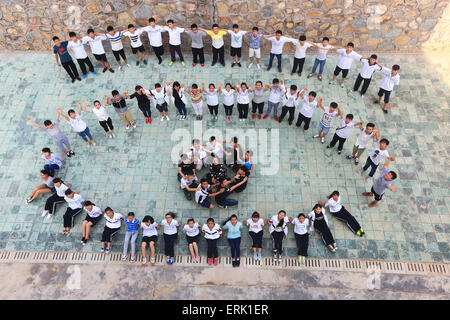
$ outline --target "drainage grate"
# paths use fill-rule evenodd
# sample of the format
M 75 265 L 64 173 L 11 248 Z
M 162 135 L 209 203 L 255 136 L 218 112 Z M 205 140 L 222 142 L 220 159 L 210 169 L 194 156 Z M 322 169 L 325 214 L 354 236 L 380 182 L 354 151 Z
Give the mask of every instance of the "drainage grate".
M 241 268 L 259 269 L 263 268 L 270 269 L 303 269 L 316 270 L 339 271 L 368 272 L 375 270 L 386 273 L 404 274 L 433 275 L 450 275 L 450 270 L 449 264 L 445 263 L 394 261 L 360 260 L 354 259 L 329 259 L 307 258 L 305 263 L 301 263 L 295 258 L 285 258 L 281 261 L 276 261 L 271 257 L 263 257 L 261 261 L 248 257 L 241 257 Z M 103 263 L 108 263 L 117 264 L 121 263 L 130 264 L 140 264 L 142 260 L 142 255 L 137 253 L 135 261 L 130 261 L 128 256 L 127 261 L 122 261 L 122 253 L 113 253 L 107 254 L 95 252 L 42 252 L 20 251 L 10 251 L 4 250 L 0 252 L 0 262 L 56 263 L 96 264 Z M 201 256 L 199 263 L 194 263 L 190 255 L 176 255 L 174 265 L 187 266 L 197 266 L 208 267 L 206 256 Z M 228 257 L 219 257 L 219 267 L 228 268 L 232 268 L 232 258 Z M 155 261 L 157 266 L 166 266 L 164 254 L 156 254 Z

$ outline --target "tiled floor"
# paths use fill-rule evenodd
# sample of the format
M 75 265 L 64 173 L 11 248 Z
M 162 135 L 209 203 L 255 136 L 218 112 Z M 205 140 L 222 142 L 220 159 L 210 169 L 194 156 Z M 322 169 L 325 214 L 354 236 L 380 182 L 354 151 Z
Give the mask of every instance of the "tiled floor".
M 234 212 L 242 221 L 257 209 L 265 219 L 284 208 L 290 217 L 310 210 L 315 202 L 336 189 L 341 192 L 343 205 L 359 220 L 366 232 L 365 238 L 358 238 L 341 222 L 329 216 L 331 229 L 340 248 L 336 254 L 329 253 L 316 233 L 311 237 L 309 255 L 313 257 L 330 256 L 371 259 L 396 259 L 420 261 L 449 261 L 450 222 L 448 188 L 448 132 L 449 88 L 420 56 L 384 56 L 379 60 L 386 65 L 400 64 L 401 81 L 391 99 L 389 114 L 384 115 L 379 106 L 372 103 L 382 76 L 377 73 L 364 99 L 350 91 L 360 65 L 355 63 L 350 73 L 346 89 L 328 85 L 328 78 L 334 68 L 336 58 L 332 55 L 327 63 L 324 81 L 305 77 L 312 67 L 313 57 L 308 55 L 303 76 L 290 76 L 290 61 L 285 57 L 283 76 L 287 83 L 317 91 L 327 104 L 333 100 L 343 106 L 344 113 L 353 112 L 356 121 L 364 120 L 374 122 L 391 142 L 389 150 L 397 159 L 390 167 L 400 174 L 394 185 L 399 190 L 395 194 L 389 191 L 376 208 L 368 208 L 368 199 L 360 194 L 371 187 L 359 173 L 360 167 L 345 159 L 356 138 L 357 130 L 353 131 L 340 156 L 325 149 L 325 145 L 313 139 L 321 112 L 315 113 L 308 133 L 271 120 L 226 123 L 221 117 L 217 122 L 210 121 L 204 109 L 203 134 L 208 129 L 219 129 L 225 135 L 225 128 L 242 129 L 279 129 L 279 172 L 275 175 L 262 175 L 258 164 L 244 193 L 232 196 L 240 202 L 236 208 L 207 210 L 185 200 L 176 180 L 176 165 L 170 161 L 171 149 L 179 142 L 169 139 L 174 129 L 183 128 L 194 134 L 193 109 L 189 106 L 189 119 L 183 122 L 176 120 L 175 108 L 170 106 L 171 122 L 154 121 L 151 125 L 145 124 L 135 101 L 128 101 L 138 127 L 127 132 L 114 111 L 109 110 L 117 129 L 117 139 L 109 141 L 93 115 L 84 115 L 98 145 L 88 150 L 81 139 L 64 122 L 61 126 L 75 148 L 76 156 L 66 161 L 57 175 L 73 185 L 83 196 L 102 207 L 110 206 L 120 213 L 135 211 L 138 218 L 151 213 L 159 222 L 168 210 L 176 211 L 184 222 L 191 216 L 203 223 L 209 215 L 222 221 Z M 269 71 L 243 68 L 219 67 L 192 68 L 189 63 L 184 69 L 178 62 L 169 68 L 167 55 L 162 65 L 157 65 L 153 56 L 146 67 L 133 66 L 123 72 L 118 72 L 113 57 L 108 56 L 117 73 L 108 73 L 88 76 L 87 80 L 71 84 L 63 70 L 58 70 L 52 54 L 21 53 L 0 55 L 0 107 L 4 110 L 0 115 L 0 249 L 29 250 L 75 250 L 98 251 L 103 222 L 94 228 L 93 241 L 82 247 L 80 243 L 82 215 L 77 217 L 71 236 L 60 235 L 65 204 L 60 206 L 55 217 L 50 221 L 40 218 L 46 196 L 28 205 L 23 201 L 39 182 L 39 171 L 43 165 L 39 151 L 46 146 L 58 151 L 49 136 L 26 122 L 28 115 L 41 123 L 46 119 L 54 120 L 58 106 L 66 111 L 78 101 L 101 99 L 113 89 L 132 92 L 137 83 L 147 88 L 158 82 L 178 80 L 188 85 L 194 82 L 246 82 L 252 84 L 258 80 L 269 82 L 280 75 L 275 70 Z M 297 254 L 291 226 L 286 243 L 289 255 Z M 113 251 L 122 250 L 124 227 L 114 239 Z M 251 242 L 245 229 L 242 241 L 243 254 L 250 254 Z M 184 235 L 181 231 L 176 253 L 187 253 Z M 266 229 L 264 240 L 264 254 L 270 254 L 271 241 Z M 221 255 L 229 254 L 226 241 L 223 237 L 219 242 Z M 205 241 L 200 241 L 200 251 L 205 254 Z M 158 243 L 158 249 L 163 247 L 162 238 Z M 221 105 L 220 115 L 225 114 Z M 268 61 L 263 60 L 263 69 Z

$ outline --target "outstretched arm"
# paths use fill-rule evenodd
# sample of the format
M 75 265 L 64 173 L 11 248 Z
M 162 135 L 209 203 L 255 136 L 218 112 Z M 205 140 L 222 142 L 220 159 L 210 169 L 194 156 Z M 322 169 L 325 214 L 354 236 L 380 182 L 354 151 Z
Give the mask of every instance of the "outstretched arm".
M 58 111 L 58 115 L 62 116 L 68 121 L 69 121 L 69 117 L 65 115 L 62 113 L 62 109 L 60 108 L 58 108 L 57 111 Z M 58 119 L 59 121 L 59 118 Z
M 27 121 L 31 123 L 38 128 L 42 130 L 44 130 L 44 128 L 38 124 L 33 120 L 29 117 L 28 116 Z

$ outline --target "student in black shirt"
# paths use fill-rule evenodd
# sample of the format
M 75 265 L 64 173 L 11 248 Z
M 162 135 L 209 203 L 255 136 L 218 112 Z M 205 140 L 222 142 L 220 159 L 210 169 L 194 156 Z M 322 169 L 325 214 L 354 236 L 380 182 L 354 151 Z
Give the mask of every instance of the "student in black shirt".
M 141 87 L 143 86 L 137 85 L 135 88 L 135 93 L 129 95 L 127 91 L 123 92 L 127 99 L 136 98 L 137 100 L 139 109 L 140 109 L 146 118 L 146 123 L 150 123 L 152 122 L 150 106 L 150 101 L 148 97 L 150 97 L 149 91 L 145 92 L 147 91 Z
M 246 166 L 242 165 L 237 171 L 237 173 L 235 177 L 234 177 L 230 180 L 231 184 L 231 187 L 236 186 L 233 191 L 239 193 L 243 191 L 244 191 L 247 185 L 248 178 L 249 174 L 249 172 Z
M 225 165 L 219 163 L 219 162 L 218 158 L 214 157 L 211 165 L 209 169 L 211 176 L 218 181 L 221 181 L 225 179 L 227 171 Z
M 195 175 L 196 172 L 196 168 L 194 162 L 193 164 L 193 159 L 190 159 L 186 154 L 182 154 L 178 166 L 178 172 L 177 177 L 179 182 L 183 178 L 185 178 L 187 174 L 191 172 Z
M 216 188 L 217 192 L 216 193 L 215 200 L 218 205 L 223 208 L 226 208 L 230 206 L 234 206 L 238 204 L 238 200 L 232 199 L 228 199 L 228 197 L 235 189 L 239 187 L 238 183 L 230 188 L 229 189 L 230 184 L 230 180 L 228 178 L 223 180 L 222 180 L 218 186 Z

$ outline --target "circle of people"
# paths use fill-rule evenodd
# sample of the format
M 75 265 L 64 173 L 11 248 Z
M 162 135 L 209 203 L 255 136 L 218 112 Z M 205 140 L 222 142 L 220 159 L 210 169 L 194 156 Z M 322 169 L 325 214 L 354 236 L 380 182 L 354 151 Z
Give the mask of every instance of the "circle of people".
M 371 122 L 354 122 L 352 113 L 345 116 L 336 101 L 325 107 L 322 97 L 316 99 L 317 93 L 306 88 L 299 90 L 296 85 L 286 87 L 283 80 L 275 78 L 270 85 L 257 81 L 254 86 L 245 84 L 209 84 L 207 89 L 204 82 L 201 88 L 195 83 L 188 89 L 178 81 L 156 84 L 150 91 L 137 84 L 134 93 L 112 91 L 112 96 L 105 95 L 104 106 L 97 99 L 89 109 L 90 102 L 77 103 L 78 110 L 70 109 L 66 115 L 58 107 L 56 121 L 44 120 L 44 128 L 29 117 L 28 121 L 48 134 L 62 153 L 62 157 L 45 147 L 41 151 L 45 164 L 39 175 L 43 182 L 32 191 L 25 203 L 30 203 L 42 194 L 53 193 L 46 201 L 42 216 L 49 220 L 54 214 L 57 204 L 67 203 L 68 207 L 63 217 L 63 234 L 69 234 L 76 216 L 84 210 L 87 214 L 83 222 L 81 243 L 85 245 L 90 237 L 90 229 L 104 217 L 106 221 L 101 241 L 101 252 L 110 253 L 112 236 L 120 230 L 122 220 L 127 224 L 122 260 L 127 260 L 128 248 L 131 244 L 130 260 L 135 261 L 135 244 L 139 230 L 143 228 L 142 248 L 143 266 L 147 264 L 146 247 L 150 249 L 150 263 L 155 266 L 155 244 L 158 238 L 158 230 L 163 226 L 164 248 L 167 264 L 174 264 L 174 247 L 182 221 L 177 221 L 175 213 L 169 211 L 159 225 L 152 216 L 146 216 L 140 221 L 132 211 L 125 216 L 108 207 L 102 210 L 91 201 L 83 199 L 79 191 L 72 191 L 72 186 L 54 175 L 61 167 L 65 157 L 75 156 L 68 139 L 59 126 L 61 115 L 88 146 L 96 144 L 80 112 L 93 113 L 110 139 L 115 138 L 114 127 L 106 109 L 111 104 L 128 129 L 137 127 L 125 100 L 135 98 L 148 124 L 152 123 L 150 100 L 161 115 L 161 121 L 169 121 L 168 108 L 171 102 L 176 106 L 181 121 L 186 119 L 189 96 L 198 121 L 203 119 L 203 94 L 206 94 L 207 105 L 213 121 L 218 119 L 219 95 L 222 95 L 226 121 L 232 122 L 232 111 L 236 100 L 240 121 L 246 121 L 252 92 L 252 119 L 267 119 L 273 113 L 273 118 L 280 123 L 289 112 L 288 123 L 292 125 L 296 109 L 302 99 L 302 105 L 294 128 L 301 127 L 307 132 L 315 109 L 321 108 L 323 112 L 315 137 L 323 143 L 336 116 L 342 118 L 327 149 L 338 144 L 337 153 L 341 153 L 353 127 L 359 127 L 360 133 L 348 158 L 358 165 L 361 156 L 371 141 L 376 141 L 376 146 L 369 154 L 361 172 L 362 176 L 370 168 L 366 181 L 373 178 L 381 162 L 385 161 L 380 177 L 375 180 L 370 191 L 362 194 L 375 199 L 368 205 L 373 208 L 382 198 L 386 189 L 396 192 L 391 182 L 397 178 L 396 173 L 387 169 L 390 162 L 395 160 L 387 151 L 389 140 L 380 136 L 380 130 Z M 89 43 L 95 57 L 106 70 L 114 72 L 107 61 L 101 41 L 109 39 L 116 59 L 121 69 L 120 56 L 128 65 L 121 40 L 122 35 L 130 37 L 132 50 L 136 55 L 136 65 L 140 65 L 139 52 L 144 64 L 147 64 L 140 35 L 144 31 L 148 32 L 150 43 L 161 64 L 163 51 L 161 32 L 168 31 L 172 66 L 177 52 L 184 66 L 184 59 L 181 51 L 180 32 L 187 32 L 192 38 L 193 67 L 199 62 L 204 67 L 202 36 L 209 34 L 213 41 L 213 65 L 219 60 L 224 66 L 223 49 L 223 36 L 228 33 L 232 34 L 231 53 L 234 65 L 240 66 L 242 38 L 246 33 L 250 38 L 250 69 L 254 56 L 259 69 L 261 37 L 273 41 L 268 71 L 275 56 L 278 60 L 278 68 L 281 73 L 281 51 L 285 42 L 293 42 L 296 46 L 293 71 L 301 74 L 307 47 L 318 47 L 318 54 L 310 77 L 315 74 L 316 68 L 320 65 L 318 77 L 321 81 L 327 52 L 333 48 L 325 37 L 321 43 L 308 42 L 303 34 L 298 40 L 281 36 L 283 32 L 277 31 L 275 35 L 262 35 L 255 26 L 251 32 L 240 31 L 238 25 L 233 25 L 233 30 L 222 30 L 215 24 L 211 30 L 205 30 L 194 25 L 189 28 L 177 28 L 171 19 L 165 27 L 155 25 L 155 19 L 150 18 L 148 27 L 136 28 L 131 24 L 124 33 L 109 26 L 105 34 L 95 34 L 91 28 L 83 39 L 70 31 L 70 41 L 61 41 L 54 36 L 56 61 L 59 65 L 58 57 L 73 80 L 79 77 L 67 49 L 73 50 L 85 78 L 87 71 L 85 65 L 95 74 L 93 67 L 84 49 L 84 44 Z M 307 256 L 309 238 L 308 231 L 317 230 L 327 248 L 334 253 L 338 248 L 329 228 L 325 208 L 329 207 L 330 213 L 338 219 L 344 221 L 353 233 L 361 237 L 366 233 L 356 219 L 342 206 L 339 191 L 334 190 L 324 203 L 319 200 L 310 213 L 289 218 L 284 210 L 264 221 L 256 211 L 242 224 L 234 214 L 220 226 L 210 217 L 204 225 L 189 218 L 183 227 L 193 262 L 200 262 L 198 244 L 200 233 L 204 233 L 207 244 L 207 263 L 218 265 L 217 241 L 225 229 L 231 250 L 233 268 L 240 265 L 241 228 L 248 225 L 255 260 L 261 260 L 263 227 L 268 224 L 273 244 L 274 261 L 282 261 L 283 242 L 288 233 L 288 225 L 293 223 L 299 262 L 304 263 Z M 194 138 L 191 148 L 180 156 L 177 178 L 187 201 L 193 200 L 204 208 L 213 209 L 212 197 L 221 208 L 238 205 L 238 200 L 227 198 L 233 193 L 243 192 L 254 167 L 251 150 L 245 150 L 235 137 L 229 141 L 217 141 L 213 136 L 206 144 Z M 353 52 L 353 44 L 349 43 L 346 48 L 339 48 L 339 59 L 330 85 L 342 70 L 342 86 L 354 59 L 361 60 L 363 67 L 355 83 L 354 92 L 363 83 L 361 94 L 365 93 L 375 70 L 383 70 L 385 75 L 380 89 L 378 103 L 385 95 L 385 112 L 393 86 L 399 82 L 398 64 L 391 69 L 380 66 L 375 55 L 365 58 Z M 204 166 L 210 171 L 200 181 L 196 175 Z M 264 115 L 264 94 L 269 91 L 268 107 Z M 234 171 L 234 178 L 228 178 L 227 169 Z M 282 103 L 281 114 L 278 118 L 278 106 Z M 224 148 L 221 142 L 229 146 Z

